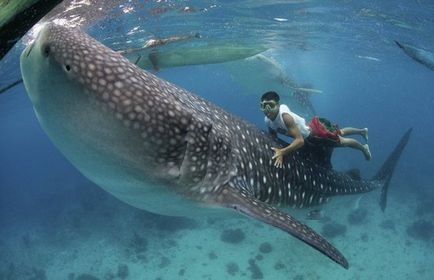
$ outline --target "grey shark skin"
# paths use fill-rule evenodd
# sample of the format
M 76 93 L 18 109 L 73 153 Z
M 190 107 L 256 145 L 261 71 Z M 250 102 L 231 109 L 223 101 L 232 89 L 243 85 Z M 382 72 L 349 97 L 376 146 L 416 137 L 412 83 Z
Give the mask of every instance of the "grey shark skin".
M 434 71 L 434 53 L 416 47 L 409 44 L 406 44 L 395 41 L 398 47 L 399 47 L 409 56 L 414 60 L 425 66 L 431 70 Z
M 308 150 L 303 150 L 286 157 L 283 169 L 276 169 L 272 163 L 272 147 L 280 145 L 255 127 L 205 100 L 155 76 L 143 70 L 79 30 L 48 24 L 41 31 L 33 45 L 28 46 L 21 55 L 21 69 L 24 82 L 39 122 L 59 150 L 88 178 L 120 199 L 136 207 L 160 214 L 179 215 L 192 215 L 227 208 L 232 209 L 283 230 L 313 247 L 347 269 L 348 263 L 344 256 L 327 241 L 311 229 L 272 205 L 304 207 L 321 203 L 332 195 L 366 192 L 378 188 L 382 182 L 389 182 L 393 169 L 409 137 L 408 131 L 392 160 L 388 160 L 373 181 L 363 180 L 353 180 L 347 175 L 323 166 Z

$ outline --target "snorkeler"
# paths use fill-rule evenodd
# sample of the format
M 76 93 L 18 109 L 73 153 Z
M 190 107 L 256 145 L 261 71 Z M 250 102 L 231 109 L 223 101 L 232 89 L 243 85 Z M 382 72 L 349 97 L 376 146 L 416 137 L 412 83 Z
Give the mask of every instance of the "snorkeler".
M 368 144 L 363 145 L 354 139 L 342 137 L 344 136 L 357 134 L 362 136 L 367 142 L 368 138 L 368 128 L 356 128 L 348 127 L 340 129 L 325 118 L 314 117 L 309 125 L 307 125 L 305 119 L 290 111 L 287 105 L 279 104 L 280 98 L 278 94 L 272 90 L 263 94 L 260 105 L 265 115 L 265 121 L 270 132 L 275 139 L 278 133 L 292 137 L 293 141 L 287 146 L 283 148 L 272 148 L 275 153 L 273 157 L 275 166 L 281 168 L 283 164 L 283 156 L 295 151 L 303 146 L 305 140 L 314 137 L 327 140 L 323 142 L 332 142 L 334 147 L 348 147 L 359 150 L 364 154 L 366 160 L 371 160 L 371 154 Z

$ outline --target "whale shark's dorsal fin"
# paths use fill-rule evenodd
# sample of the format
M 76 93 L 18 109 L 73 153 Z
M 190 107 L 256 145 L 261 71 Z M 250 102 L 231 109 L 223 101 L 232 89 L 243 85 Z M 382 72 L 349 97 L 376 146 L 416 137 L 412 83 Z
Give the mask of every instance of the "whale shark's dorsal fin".
M 232 181 L 214 189 L 211 196 L 207 195 L 213 202 L 225 207 L 234 209 L 243 214 L 278 228 L 288 233 L 304 242 L 327 256 L 331 259 L 345 268 L 348 268 L 348 263 L 344 256 L 332 245 L 326 240 L 309 227 L 303 224 L 288 214 L 283 212 L 278 209 L 255 198 L 250 194 L 242 189 L 242 185 L 239 189 L 235 184 L 239 183 Z

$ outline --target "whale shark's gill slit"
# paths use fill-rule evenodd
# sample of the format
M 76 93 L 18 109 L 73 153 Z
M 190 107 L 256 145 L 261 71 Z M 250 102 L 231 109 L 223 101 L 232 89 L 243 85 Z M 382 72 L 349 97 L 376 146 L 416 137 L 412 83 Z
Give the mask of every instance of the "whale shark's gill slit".
M 181 174 L 180 179 L 180 183 L 188 186 L 195 185 L 203 180 L 207 172 L 207 168 L 209 151 L 209 135 L 212 125 L 206 123 L 193 117 L 191 117 L 185 137 L 186 147 L 180 170 Z
M 327 256 L 331 259 L 345 268 L 349 267 L 347 260 L 335 247 L 309 227 L 301 223 L 288 214 L 281 211 L 276 208 L 269 205 L 252 197 L 247 193 L 233 188 L 228 184 L 219 188 L 217 193 L 215 193 L 215 202 L 225 207 L 233 209 L 243 214 L 278 228 L 288 233 L 304 242 Z

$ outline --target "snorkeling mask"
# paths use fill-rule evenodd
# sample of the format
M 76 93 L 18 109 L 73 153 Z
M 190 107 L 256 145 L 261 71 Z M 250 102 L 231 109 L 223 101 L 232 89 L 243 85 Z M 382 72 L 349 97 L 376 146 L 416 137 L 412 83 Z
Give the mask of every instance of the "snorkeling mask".
M 276 101 L 272 100 L 268 100 L 260 102 L 260 108 L 264 113 L 268 113 L 274 111 L 276 108 L 278 104 Z

